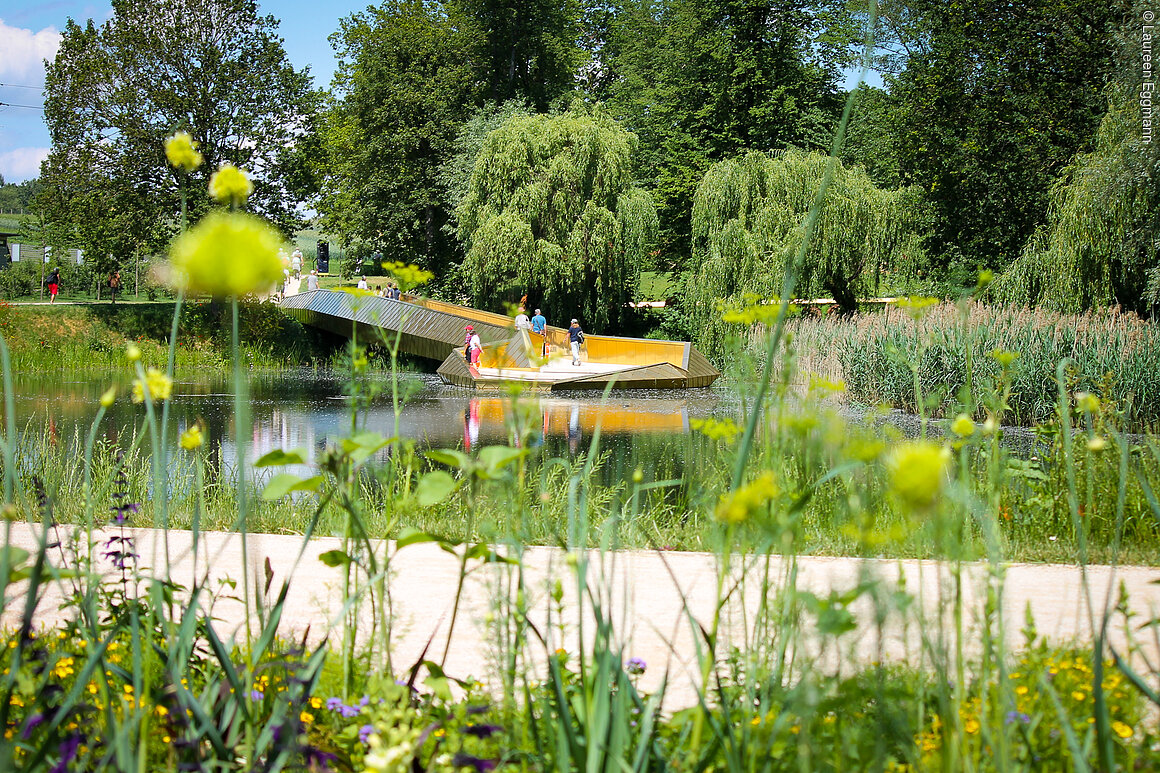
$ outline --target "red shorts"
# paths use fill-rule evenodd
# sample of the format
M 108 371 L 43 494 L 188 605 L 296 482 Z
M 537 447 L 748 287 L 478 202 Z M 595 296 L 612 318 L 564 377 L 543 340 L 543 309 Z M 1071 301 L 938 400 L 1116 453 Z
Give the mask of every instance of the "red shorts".
M 48 286 L 49 293 L 53 296 L 57 295 L 59 287 L 56 283 L 50 283 Z

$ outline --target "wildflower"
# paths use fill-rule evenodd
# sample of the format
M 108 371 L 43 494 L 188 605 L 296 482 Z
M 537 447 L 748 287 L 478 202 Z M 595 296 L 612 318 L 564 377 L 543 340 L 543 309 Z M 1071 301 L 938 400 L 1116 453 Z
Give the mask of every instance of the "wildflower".
M 1129 738 L 1133 735 L 1133 731 L 1131 727 L 1122 721 L 1117 720 L 1112 722 L 1112 729 L 1120 738 L 1125 739 Z
M 129 362 L 135 362 L 141 359 L 142 354 L 140 349 L 135 343 L 129 343 L 126 347 L 126 357 Z
M 1099 436 L 1093 436 L 1088 440 L 1087 445 L 1088 450 L 1094 452 L 1099 452 L 1104 450 L 1107 448 L 1108 444 L 1107 440 L 1103 437 Z
M 69 770 L 69 766 L 77 756 L 81 744 L 82 736 L 78 733 L 74 732 L 58 745 L 58 751 L 59 759 L 56 765 L 51 768 L 49 773 L 65 773 Z
M 989 269 L 985 269 L 979 272 L 977 283 L 977 287 L 981 289 L 991 284 L 994 280 L 994 272 Z
M 483 773 L 494 770 L 497 766 L 498 762 L 494 760 L 483 759 L 461 752 L 456 754 L 452 760 L 452 766 L 462 768 L 470 768 L 479 773 Z
M 400 262 L 383 262 L 381 267 L 394 277 L 400 288 L 406 289 L 427 283 L 434 278 L 434 274 L 418 267 Z
M 167 159 L 171 165 L 186 172 L 191 172 L 200 166 L 203 162 L 203 156 L 197 149 L 198 143 L 194 141 L 188 132 L 177 132 L 165 141 L 165 151 Z
M 988 352 L 988 356 L 995 360 L 1001 367 L 1005 369 L 1011 366 L 1014 362 L 1020 356 L 1018 352 L 998 349 L 995 349 Z
M 465 734 L 478 738 L 485 739 L 503 730 L 500 726 L 492 724 L 468 724 L 464 729 Z
M 779 491 L 772 472 L 766 471 L 753 481 L 737 490 L 722 496 L 716 508 L 716 517 L 725 523 L 732 524 L 743 522 L 778 495 Z
M 997 419 L 993 416 L 989 415 L 983 423 L 982 431 L 984 435 L 989 436 L 993 435 L 1000 428 Z
M 250 693 L 250 699 L 255 702 L 263 701 L 264 697 L 264 693 L 258 690 L 252 690 Z
M 314 715 L 304 710 L 300 712 L 299 719 L 304 724 L 308 724 L 314 721 Z
M 904 444 L 895 450 L 887 460 L 891 489 L 901 502 L 915 509 L 925 509 L 933 505 L 943 487 L 949 456 L 949 450 L 927 441 L 919 441 Z
M 1013 710 L 1007 713 L 1005 720 L 1005 724 L 1009 725 L 1018 722 L 1024 724 L 1028 724 L 1031 722 L 1031 718 L 1028 714 Z
M 63 679 L 71 675 L 76 673 L 73 667 L 74 659 L 70 657 L 65 657 L 58 660 L 54 666 L 53 671 L 54 675 L 59 679 Z
M 362 744 L 367 744 L 369 738 L 375 731 L 374 725 L 366 724 L 359 728 L 359 739 Z
M 965 414 L 959 414 L 953 422 L 951 426 L 951 431 L 960 438 L 965 438 L 971 436 L 975 431 L 975 425 L 971 418 Z
M 919 296 L 909 296 L 896 301 L 896 307 L 904 310 L 912 318 L 917 319 L 924 315 L 930 307 L 937 305 L 939 302 L 938 298 Z
M 282 268 L 278 253 L 283 241 L 279 232 L 258 218 L 240 213 L 213 212 L 202 219 L 195 227 L 178 238 L 173 244 L 170 251 L 173 284 L 188 291 L 217 296 L 239 296 L 268 288 L 282 278 Z
M 1087 392 L 1078 392 L 1074 395 L 1078 408 L 1085 413 L 1095 413 L 1099 411 L 1100 407 L 1100 401 L 1097 395 Z
M 209 192 L 212 197 L 223 204 L 239 205 L 245 202 L 253 191 L 253 186 L 245 172 L 230 164 L 223 164 L 219 170 L 212 175 L 209 184 Z
M 1083 692 L 1079 690 L 1072 691 L 1071 697 L 1076 701 L 1080 702 L 1084 701 L 1086 696 Z
M 970 718 L 965 721 L 963 728 L 968 734 L 973 735 L 979 732 L 980 726 L 979 721 L 973 718 Z
M 112 406 L 115 400 L 117 391 L 116 386 L 112 386 L 102 394 L 100 398 L 100 405 L 106 409 Z
M 151 401 L 164 401 L 169 399 L 172 394 L 173 380 L 163 372 L 156 368 L 149 368 L 146 373 L 145 379 L 135 379 L 132 388 L 132 402 L 141 403 L 148 397 Z
M 709 417 L 708 419 L 694 419 L 690 420 L 690 426 L 694 431 L 698 431 L 711 439 L 732 442 L 742 430 L 731 419 L 717 420 Z
M 204 440 L 200 424 L 196 423 L 188 427 L 181 435 L 179 441 L 181 448 L 190 451 L 194 450 L 202 445 Z
M 646 671 L 647 665 L 645 661 L 638 657 L 633 657 L 627 661 L 625 670 L 632 675 L 637 675 L 642 674 Z

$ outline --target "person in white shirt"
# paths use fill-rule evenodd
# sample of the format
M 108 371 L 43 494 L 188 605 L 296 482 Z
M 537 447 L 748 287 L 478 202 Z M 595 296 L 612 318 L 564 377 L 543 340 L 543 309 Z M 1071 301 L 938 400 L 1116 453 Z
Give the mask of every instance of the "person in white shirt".
M 469 347 L 471 355 L 471 365 L 478 367 L 483 348 L 481 340 L 478 334 L 473 332 L 470 338 Z
M 519 307 L 519 312 L 515 318 L 515 325 L 516 329 L 529 330 L 531 329 L 531 323 L 523 306 Z
M 368 290 L 368 285 L 367 281 L 366 276 L 362 276 L 359 280 L 357 284 L 357 289 L 364 290 Z
M 291 269 L 293 274 L 296 278 L 300 276 L 302 265 L 302 254 L 299 249 L 295 249 L 291 256 Z
M 317 270 L 312 270 L 306 279 L 307 289 L 309 291 L 317 290 L 319 287 L 319 281 L 317 273 Z

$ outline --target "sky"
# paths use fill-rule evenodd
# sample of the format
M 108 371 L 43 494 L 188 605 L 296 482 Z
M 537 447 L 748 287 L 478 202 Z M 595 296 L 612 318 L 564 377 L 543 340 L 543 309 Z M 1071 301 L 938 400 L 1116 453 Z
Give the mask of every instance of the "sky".
M 111 4 L 81 0 L 54 0 L 39 3 L 5 0 L 0 6 L 0 104 L 0 168 L 4 182 L 19 182 L 38 176 L 40 162 L 47 156 L 50 142 L 42 112 L 38 109 L 43 103 L 44 59 L 53 59 L 68 19 L 72 18 L 83 24 L 88 18 L 102 24 L 111 14 Z M 323 4 L 307 0 L 259 0 L 261 12 L 281 20 L 280 31 L 289 60 L 299 69 L 308 66 L 317 86 L 329 86 L 335 66 L 334 54 L 327 39 L 338 27 L 341 19 L 365 8 L 369 0 L 330 0 Z

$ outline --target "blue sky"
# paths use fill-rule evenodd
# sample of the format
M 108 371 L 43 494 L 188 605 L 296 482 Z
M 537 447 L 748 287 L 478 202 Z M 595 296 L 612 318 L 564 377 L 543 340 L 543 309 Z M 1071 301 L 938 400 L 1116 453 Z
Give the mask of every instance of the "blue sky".
M 0 82 L 0 101 L 9 105 L 41 106 L 44 74 L 43 59 L 52 58 L 59 44 L 60 32 L 70 17 L 80 21 L 91 18 L 100 24 L 111 15 L 111 4 L 78 0 L 61 0 L 39 3 L 16 0 L 0 5 Z M 327 37 L 338 28 L 340 19 L 366 7 L 368 0 L 330 0 L 322 4 L 305 0 L 267 0 L 259 3 L 261 11 L 281 20 L 280 30 L 289 59 L 298 69 L 308 65 L 317 85 L 328 86 L 336 65 Z M 41 111 L 34 109 L 0 106 L 0 173 L 6 182 L 18 182 L 37 176 L 40 161 L 47 155 L 50 142 Z

